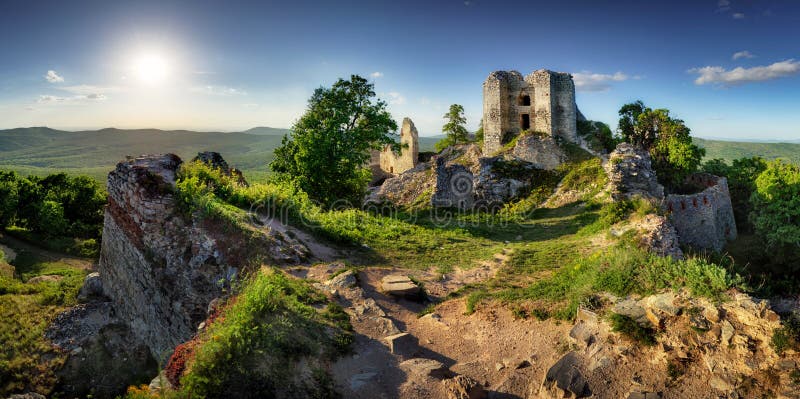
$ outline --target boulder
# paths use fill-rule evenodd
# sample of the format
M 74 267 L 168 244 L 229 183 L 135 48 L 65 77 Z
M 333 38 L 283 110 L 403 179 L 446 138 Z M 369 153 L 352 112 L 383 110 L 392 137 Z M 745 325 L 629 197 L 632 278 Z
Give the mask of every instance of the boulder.
M 596 339 L 597 328 L 596 324 L 590 322 L 578 321 L 569 332 L 569 336 L 574 339 L 577 343 L 581 344 L 587 347 L 594 343 Z
M 418 343 L 418 339 L 414 336 L 408 333 L 400 333 L 398 334 L 392 335 L 385 338 L 389 345 L 391 353 L 407 358 L 412 358 L 419 348 Z
M 331 279 L 326 282 L 327 286 L 332 289 L 340 289 L 354 287 L 357 283 L 357 279 L 355 274 L 352 270 L 348 270 L 344 272 L 337 275 Z
M 482 385 L 475 380 L 469 377 L 461 375 L 458 375 L 453 378 L 444 380 L 442 382 L 447 399 L 484 399 L 488 397 L 488 395 Z
M 78 299 L 82 301 L 88 300 L 92 298 L 98 298 L 103 296 L 103 287 L 101 278 L 99 273 L 93 272 L 86 276 L 83 285 L 80 290 L 78 294 Z
M 382 279 L 381 286 L 383 292 L 389 295 L 398 296 L 414 296 L 420 294 L 420 287 L 413 282 L 409 277 L 401 275 L 388 275 Z
M 573 352 L 569 352 L 556 362 L 547 372 L 544 380 L 539 388 L 538 392 L 539 398 L 580 398 L 590 396 L 591 392 L 587 381 L 582 374 L 580 370 L 580 359 L 577 354 Z M 528 397 L 535 397 L 532 394 Z
M 614 312 L 631 318 L 637 322 L 640 325 L 644 327 L 653 327 L 652 323 L 648 317 L 646 309 L 636 300 L 628 298 L 618 302 L 614 305 L 613 310 Z

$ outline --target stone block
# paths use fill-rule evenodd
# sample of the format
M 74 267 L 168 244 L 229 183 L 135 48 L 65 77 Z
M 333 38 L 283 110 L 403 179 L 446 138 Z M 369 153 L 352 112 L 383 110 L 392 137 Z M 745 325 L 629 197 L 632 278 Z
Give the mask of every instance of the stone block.
M 401 333 L 385 337 L 385 339 L 389 345 L 390 352 L 405 358 L 412 358 L 419 348 L 418 343 L 418 339 L 414 336 L 408 333 Z

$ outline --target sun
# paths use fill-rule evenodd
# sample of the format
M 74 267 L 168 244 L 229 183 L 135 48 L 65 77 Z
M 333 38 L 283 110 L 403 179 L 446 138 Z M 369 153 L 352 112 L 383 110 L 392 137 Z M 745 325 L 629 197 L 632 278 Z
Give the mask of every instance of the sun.
M 140 81 L 149 85 L 154 85 L 164 81 L 169 73 L 169 64 L 165 58 L 158 54 L 153 53 L 151 54 L 143 54 L 136 58 L 133 67 L 135 74 Z

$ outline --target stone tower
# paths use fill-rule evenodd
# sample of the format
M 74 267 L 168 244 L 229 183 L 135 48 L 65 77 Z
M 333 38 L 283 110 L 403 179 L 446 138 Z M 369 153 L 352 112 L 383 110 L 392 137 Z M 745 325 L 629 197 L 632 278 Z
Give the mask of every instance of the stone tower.
M 399 154 L 395 153 L 390 146 L 387 145 L 380 154 L 380 168 L 387 173 L 395 174 L 399 174 L 413 168 L 417 165 L 419 151 L 418 136 L 418 132 L 410 118 L 406 117 L 403 121 L 400 136 L 401 145 L 403 145 Z
M 524 77 L 518 71 L 497 71 L 490 73 L 483 85 L 483 104 L 484 154 L 489 157 L 522 131 L 532 131 L 544 133 L 573 142 L 577 142 L 577 119 L 579 114 L 575 101 L 575 89 L 571 74 L 540 69 Z

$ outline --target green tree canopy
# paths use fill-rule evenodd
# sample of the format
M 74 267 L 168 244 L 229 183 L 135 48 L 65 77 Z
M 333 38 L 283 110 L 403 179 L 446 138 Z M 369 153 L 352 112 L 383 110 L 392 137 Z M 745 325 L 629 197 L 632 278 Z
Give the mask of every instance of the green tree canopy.
M 767 252 L 774 261 L 790 266 L 792 271 L 800 271 L 800 167 L 780 160 L 768 162 L 766 169 L 755 179 L 755 191 L 751 198 L 753 209 L 751 216 L 756 234 L 763 239 L 766 245 Z
M 284 138 L 281 146 L 275 152 L 275 158 L 269 166 L 282 177 L 293 180 L 312 198 L 328 206 L 339 200 L 360 202 L 371 174 L 366 167 L 372 149 L 378 149 L 387 144 L 397 145 L 394 132 L 398 128 L 386 109 L 386 102 L 375 98 L 374 85 L 354 74 L 349 80 L 340 79 L 330 88 L 319 87 L 309 99 L 307 111 L 292 127 L 292 133 Z
M 447 122 L 443 125 L 442 130 L 446 137 L 435 144 L 435 150 L 440 151 L 449 146 L 460 144 L 464 144 L 469 142 L 468 132 L 465 126 L 466 120 L 463 106 L 458 104 L 452 104 L 449 109 L 448 113 L 443 116 L 446 121 Z
M 653 166 L 659 181 L 670 189 L 675 189 L 681 185 L 687 176 L 696 170 L 705 154 L 705 150 L 693 144 L 690 134 L 690 130 L 682 120 L 672 117 L 668 109 L 652 109 L 646 106 L 640 101 L 624 105 L 619 111 L 620 119 L 618 123 L 618 132 L 623 140 L 648 151 L 653 159 Z

